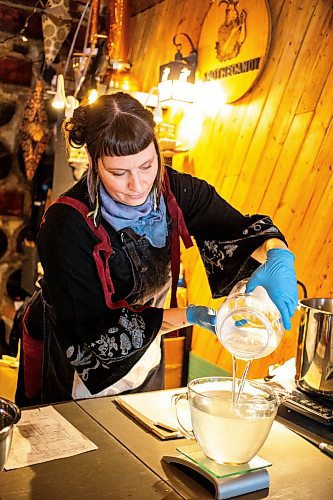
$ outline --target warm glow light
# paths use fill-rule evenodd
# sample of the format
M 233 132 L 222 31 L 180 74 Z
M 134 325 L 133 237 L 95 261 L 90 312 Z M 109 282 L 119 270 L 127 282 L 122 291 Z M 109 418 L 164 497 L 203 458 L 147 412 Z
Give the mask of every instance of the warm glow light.
M 158 103 L 153 112 L 153 117 L 156 124 L 162 123 L 163 121 L 163 111 L 161 106 L 160 103 Z
M 158 98 L 157 94 L 143 92 L 133 91 L 135 92 L 131 92 L 131 95 L 139 101 L 142 105 L 150 107 L 156 107 L 158 103 Z
M 177 131 L 177 141 L 181 142 L 182 147 L 189 149 L 193 148 L 200 135 L 202 129 L 203 117 L 198 111 L 195 107 L 187 110 L 185 113 L 183 118 L 179 124 Z
M 129 80 L 124 80 L 122 84 L 122 90 L 126 91 L 130 91 L 130 84 Z
M 52 101 L 52 107 L 56 109 L 64 109 L 67 103 L 65 92 L 64 83 L 64 78 L 62 74 L 59 74 L 57 78 L 57 82 L 56 93 Z
M 118 71 L 123 71 L 121 70 L 125 69 L 125 65 L 122 63 L 117 61 L 112 63 L 112 68 Z
M 196 89 L 195 84 L 186 81 L 178 80 L 163 80 L 165 81 L 159 82 L 158 86 L 160 97 L 160 101 L 164 103 L 167 101 L 171 101 L 174 100 L 184 102 L 188 102 L 193 103 L 196 97 Z
M 71 118 L 73 115 L 74 110 L 79 106 L 79 102 L 74 96 L 70 95 L 67 97 L 67 101 L 65 111 L 65 117 L 67 118 Z
M 231 106 L 228 104 L 226 104 L 226 96 L 223 91 L 218 81 L 209 81 L 207 82 L 197 82 L 197 97 L 195 103 L 196 107 L 201 110 L 205 114 L 210 116 L 214 116 L 218 112 L 220 116 L 227 117 L 231 111 Z
M 90 89 L 88 92 L 88 103 L 91 104 L 92 104 L 98 99 L 99 95 L 97 90 L 95 89 Z

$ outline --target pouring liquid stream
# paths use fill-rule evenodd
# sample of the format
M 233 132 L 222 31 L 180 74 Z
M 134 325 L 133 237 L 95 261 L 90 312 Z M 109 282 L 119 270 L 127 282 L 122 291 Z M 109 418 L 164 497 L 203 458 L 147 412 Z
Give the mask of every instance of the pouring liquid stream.
M 232 355 L 232 403 L 234 404 L 238 404 L 240 400 L 242 392 L 244 388 L 245 383 L 248 372 L 253 360 L 254 359 L 249 359 L 246 364 L 245 368 L 240 381 L 239 388 L 236 387 L 237 373 L 237 360 L 238 358 L 236 356 Z

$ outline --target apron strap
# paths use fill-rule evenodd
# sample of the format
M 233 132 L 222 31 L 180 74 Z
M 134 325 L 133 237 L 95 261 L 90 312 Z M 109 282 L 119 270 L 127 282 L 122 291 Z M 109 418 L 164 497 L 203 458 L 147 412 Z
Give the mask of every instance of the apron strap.
M 97 267 L 98 273 L 103 289 L 106 305 L 111 309 L 115 309 L 124 307 L 136 312 L 140 312 L 149 306 L 143 306 L 136 308 L 132 308 L 125 299 L 112 302 L 112 295 L 115 291 L 110 272 L 108 261 L 113 252 L 109 235 L 103 226 L 100 224 L 96 227 L 91 217 L 89 217 L 89 209 L 85 204 L 78 200 L 68 196 L 61 196 L 52 203 L 60 203 L 71 206 L 75 209 L 83 216 L 91 231 L 100 241 L 95 245 L 93 252 L 94 259 Z M 183 214 L 170 187 L 170 181 L 167 172 L 164 178 L 164 186 L 163 193 L 165 196 L 168 209 L 174 225 L 171 240 L 171 267 L 172 279 L 171 298 L 170 307 L 177 307 L 177 299 L 176 295 L 180 268 L 180 236 L 186 249 L 192 247 L 193 243 L 185 222 Z M 100 255 L 104 255 L 104 260 Z M 44 216 L 42 222 L 44 222 Z
M 34 398 L 40 395 L 41 389 L 42 371 L 43 355 L 44 341 L 39 339 L 35 339 L 29 335 L 27 324 L 28 317 L 30 310 L 30 305 L 28 305 L 24 313 L 22 320 L 23 367 L 24 373 L 24 379 L 25 393 L 28 398 Z
M 179 276 L 180 268 L 180 236 L 186 249 L 192 247 L 193 243 L 185 222 L 183 214 L 170 187 L 170 182 L 168 174 L 166 172 L 164 180 L 164 194 L 166 198 L 166 201 L 169 212 L 174 224 L 171 245 L 171 263 L 172 283 L 170 307 L 177 307 L 177 295 L 176 297 Z
M 117 309 L 123 307 L 127 308 L 135 312 L 139 312 L 147 308 L 149 306 L 144 306 L 132 308 L 127 301 L 123 299 L 113 302 L 112 297 L 115 291 L 111 276 L 108 262 L 110 257 L 114 252 L 111 244 L 109 235 L 105 229 L 101 224 L 97 227 L 95 226 L 91 217 L 89 217 L 89 210 L 87 206 L 79 200 L 66 196 L 61 196 L 53 202 L 64 204 L 72 207 L 78 211 L 84 218 L 94 236 L 99 239 L 99 242 L 94 245 L 93 256 L 95 261 L 98 273 L 102 286 L 107 307 L 111 309 Z

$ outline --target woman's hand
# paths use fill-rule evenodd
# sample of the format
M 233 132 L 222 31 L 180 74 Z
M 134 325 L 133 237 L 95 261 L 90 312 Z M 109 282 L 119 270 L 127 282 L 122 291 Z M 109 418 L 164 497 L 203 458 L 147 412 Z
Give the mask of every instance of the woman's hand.
M 190 305 L 186 308 L 173 308 L 164 310 L 163 315 L 163 319 L 160 331 L 161 335 L 190 325 L 195 324 L 215 333 L 216 311 L 205 306 L 198 306 Z
M 215 334 L 216 332 L 215 328 L 216 320 L 216 311 L 213 309 L 205 306 L 201 306 L 189 305 L 187 308 L 186 313 L 187 321 L 192 324 L 195 324 L 208 330 Z
M 280 248 L 273 248 L 267 251 L 267 260 L 253 273 L 248 282 L 246 288 L 246 292 L 252 292 L 257 286 L 261 286 L 265 288 L 269 296 L 281 313 L 285 329 L 289 330 L 291 327 L 290 319 L 293 315 L 297 307 L 298 299 L 297 280 L 294 267 L 294 262 L 295 256 L 289 250 Z

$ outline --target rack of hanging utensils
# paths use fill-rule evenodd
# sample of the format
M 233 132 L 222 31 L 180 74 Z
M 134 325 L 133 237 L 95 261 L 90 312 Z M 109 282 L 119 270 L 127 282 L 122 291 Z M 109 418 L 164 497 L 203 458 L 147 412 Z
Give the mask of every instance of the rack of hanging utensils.
M 66 116 L 71 116 L 80 98 L 87 96 L 89 102 L 94 102 L 100 94 L 121 90 L 127 91 L 138 90 L 136 80 L 129 75 L 131 66 L 128 60 L 128 34 L 130 10 L 129 5 L 129 0 L 88 0 L 83 10 L 70 46 L 63 72 L 58 74 L 56 92 L 53 102 L 53 107 L 60 109 L 65 109 Z M 82 50 L 76 52 L 75 47 L 79 32 L 85 24 L 86 28 Z M 74 88 L 72 95 L 66 96 L 66 80 L 74 78 Z

